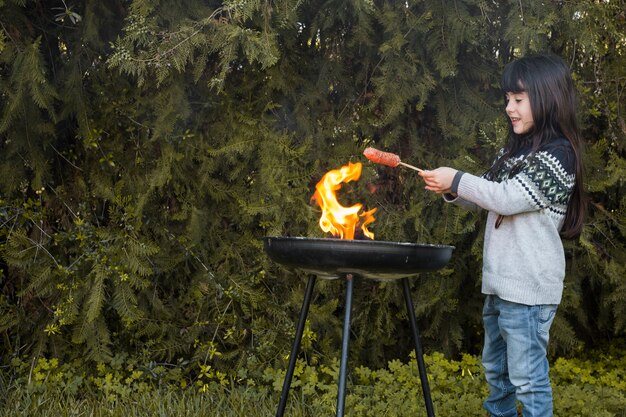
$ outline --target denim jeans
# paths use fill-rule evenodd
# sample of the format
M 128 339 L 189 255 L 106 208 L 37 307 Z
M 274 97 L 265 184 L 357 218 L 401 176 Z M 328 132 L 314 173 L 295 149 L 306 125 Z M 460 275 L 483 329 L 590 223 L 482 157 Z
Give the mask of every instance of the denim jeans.
M 552 391 L 549 376 L 549 367 L 547 357 L 547 348 L 549 337 L 549 330 L 557 310 L 557 305 L 540 305 L 530 306 L 507 301 L 493 295 L 487 295 L 482 312 L 485 331 L 485 338 L 482 359 L 486 377 L 490 390 L 490 394 L 484 404 L 485 409 L 494 417 L 516 417 L 516 399 L 523 403 L 523 417 L 549 417 L 553 416 Z

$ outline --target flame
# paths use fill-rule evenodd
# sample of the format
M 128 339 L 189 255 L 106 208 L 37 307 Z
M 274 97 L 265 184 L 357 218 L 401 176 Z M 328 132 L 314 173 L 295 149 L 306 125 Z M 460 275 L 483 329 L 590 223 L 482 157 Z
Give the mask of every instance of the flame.
M 360 178 L 362 167 L 361 163 L 350 163 L 346 166 L 327 172 L 317 184 L 315 193 L 313 197 L 321 208 L 322 212 L 319 223 L 322 230 L 326 232 L 330 232 L 333 236 L 338 236 L 342 239 L 353 240 L 356 227 L 359 222 L 359 217 L 363 217 L 363 222 L 361 228 L 364 234 L 370 239 L 374 239 L 374 234 L 367 229 L 367 225 L 371 223 L 375 220 L 373 214 L 376 210 L 376 208 L 365 212 L 361 214 L 358 212 L 363 208 L 362 204 L 356 204 L 350 207 L 345 207 L 340 204 L 337 199 L 336 193 L 341 187 L 341 183 L 346 183 Z

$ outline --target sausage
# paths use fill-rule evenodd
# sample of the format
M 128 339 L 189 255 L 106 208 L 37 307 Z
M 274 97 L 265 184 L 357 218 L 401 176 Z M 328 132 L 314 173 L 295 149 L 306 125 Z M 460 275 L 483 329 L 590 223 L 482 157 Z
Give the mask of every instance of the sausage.
M 401 161 L 399 156 L 395 154 L 378 150 L 374 148 L 369 147 L 364 150 L 363 154 L 366 158 L 375 163 L 384 165 L 392 167 L 397 167 Z

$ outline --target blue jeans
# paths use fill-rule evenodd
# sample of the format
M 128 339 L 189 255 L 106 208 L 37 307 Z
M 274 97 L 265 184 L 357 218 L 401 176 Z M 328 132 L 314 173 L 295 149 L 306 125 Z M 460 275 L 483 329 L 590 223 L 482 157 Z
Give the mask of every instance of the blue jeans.
M 485 338 L 482 359 L 486 377 L 490 390 L 490 394 L 484 404 L 485 409 L 494 417 L 516 417 L 516 399 L 523 403 L 523 417 L 549 417 L 553 416 L 552 391 L 549 376 L 549 367 L 547 357 L 547 348 L 549 337 L 549 330 L 557 310 L 557 305 L 540 305 L 530 306 L 503 300 L 494 295 L 487 295 L 482 312 L 485 331 Z

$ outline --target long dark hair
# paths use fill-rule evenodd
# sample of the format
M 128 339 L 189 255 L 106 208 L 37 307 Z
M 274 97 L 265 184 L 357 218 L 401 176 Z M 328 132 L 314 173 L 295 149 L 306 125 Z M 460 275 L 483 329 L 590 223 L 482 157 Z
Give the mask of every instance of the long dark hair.
M 490 171 L 495 172 L 501 168 L 506 159 L 516 154 L 524 143 L 531 140 L 533 154 L 538 150 L 552 141 L 564 136 L 571 144 L 575 157 L 575 186 L 569 201 L 564 223 L 560 233 L 563 238 L 570 239 L 577 238 L 582 232 L 587 210 L 587 201 L 583 181 L 583 167 L 582 163 L 583 143 L 577 120 L 577 94 L 568 65 L 559 57 L 548 53 L 523 57 L 507 64 L 502 75 L 501 88 L 504 93 L 510 92 L 514 93 L 527 92 L 530 102 L 534 125 L 529 131 L 521 135 L 515 133 L 509 119 L 509 139 L 503 155 Z

